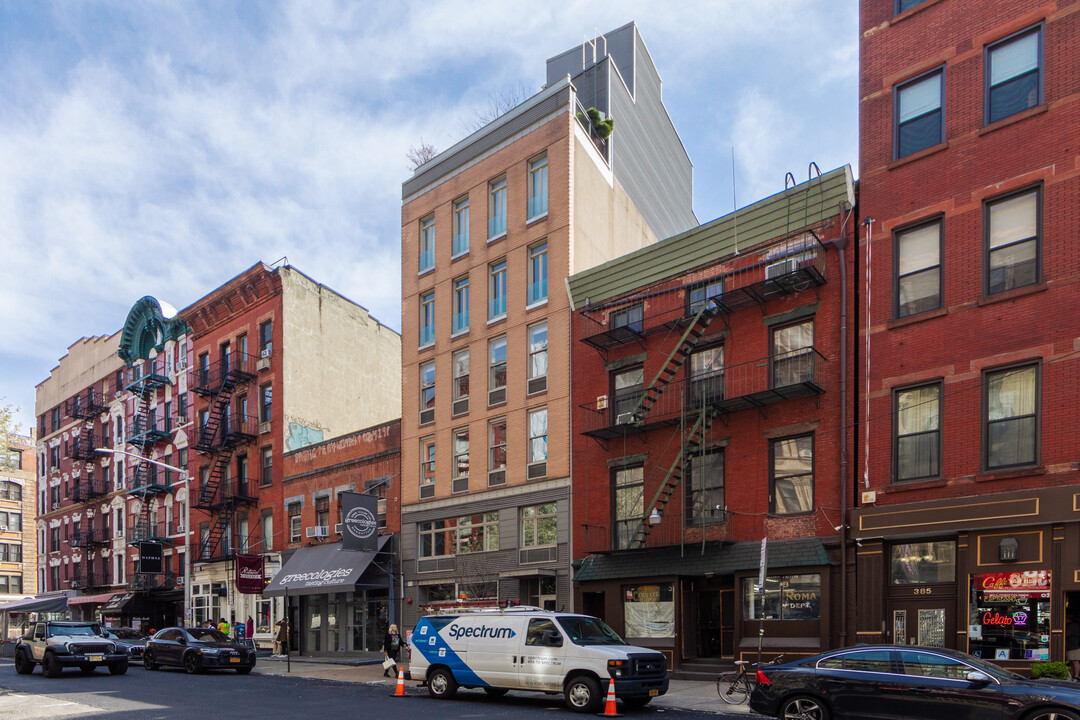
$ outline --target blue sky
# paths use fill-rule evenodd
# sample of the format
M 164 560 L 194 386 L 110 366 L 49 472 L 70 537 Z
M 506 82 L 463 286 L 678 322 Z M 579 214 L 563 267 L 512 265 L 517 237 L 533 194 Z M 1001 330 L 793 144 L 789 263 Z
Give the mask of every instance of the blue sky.
M 359 303 L 387 325 L 400 329 L 400 183 L 412 174 L 404 153 L 421 138 L 442 150 L 464 137 L 466 124 L 487 107 L 490 94 L 522 86 L 536 92 L 544 81 L 545 59 L 634 19 L 663 78 L 664 101 L 695 167 L 695 212 L 702 223 L 732 210 L 732 147 L 735 155 L 735 187 L 739 207 L 783 189 L 785 171 L 802 181 L 812 160 L 824 171 L 857 160 L 858 9 L 855 0 L 710 0 L 670 3 L 594 0 L 545 4 L 507 0 L 387 2 L 316 0 L 209 3 L 66 0 L 54 3 L 0 0 L 0 305 L 4 310 L 0 347 L 0 398 L 20 406 L 23 429 L 33 423 L 34 390 L 75 340 L 117 331 L 134 301 L 148 293 L 181 309 L 258 260 L 282 259 Z

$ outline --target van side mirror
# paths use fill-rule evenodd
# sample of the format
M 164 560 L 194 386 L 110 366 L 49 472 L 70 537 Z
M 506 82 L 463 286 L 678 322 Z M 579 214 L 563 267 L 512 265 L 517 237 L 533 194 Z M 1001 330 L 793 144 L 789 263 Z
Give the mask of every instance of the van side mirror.
M 555 647 L 561 647 L 563 643 L 561 634 L 555 630 L 546 630 L 543 634 L 542 639 L 542 643 L 544 646 Z

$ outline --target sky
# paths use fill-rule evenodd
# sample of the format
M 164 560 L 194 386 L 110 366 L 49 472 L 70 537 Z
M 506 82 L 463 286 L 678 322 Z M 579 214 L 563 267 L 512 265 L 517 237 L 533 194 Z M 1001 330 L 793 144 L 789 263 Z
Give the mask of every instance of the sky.
M 857 172 L 858 4 L 852 0 L 710 0 L 679 2 L 597 0 L 545 3 L 498 0 L 395 2 L 315 0 L 182 2 L 121 0 L 0 1 L 0 404 L 14 403 L 23 431 L 34 425 L 35 388 L 80 337 L 115 333 L 136 300 L 148 294 L 181 309 L 258 261 L 288 263 L 363 306 L 382 323 L 400 331 L 400 184 L 412 175 L 406 152 L 423 141 L 442 151 L 463 138 L 495 94 L 541 90 L 546 59 L 635 20 L 663 80 L 663 100 L 694 166 L 694 210 L 701 223 L 784 189 L 785 172 L 803 182 L 812 161 L 824 172 L 848 163 Z

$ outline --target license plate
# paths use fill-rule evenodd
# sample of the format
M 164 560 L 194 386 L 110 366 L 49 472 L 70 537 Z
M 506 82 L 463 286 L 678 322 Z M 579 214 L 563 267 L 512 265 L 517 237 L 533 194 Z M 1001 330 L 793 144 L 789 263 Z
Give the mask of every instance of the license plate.
M 240 658 L 236 657 L 230 658 L 230 663 L 238 663 L 240 662 Z
M 657 689 L 651 689 L 649 692 L 649 696 L 652 697 L 659 696 L 659 690 Z
M 88 655 L 87 660 L 91 662 L 100 662 L 104 660 L 104 655 Z

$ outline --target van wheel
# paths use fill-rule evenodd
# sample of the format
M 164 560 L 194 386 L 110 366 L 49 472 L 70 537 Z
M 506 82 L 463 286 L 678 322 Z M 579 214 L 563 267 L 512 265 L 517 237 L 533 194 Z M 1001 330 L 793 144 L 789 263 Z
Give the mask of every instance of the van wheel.
M 457 693 L 458 685 L 450 671 L 445 668 L 440 668 L 432 672 L 428 679 L 428 687 L 430 695 L 435 698 L 444 699 L 452 698 Z
M 484 690 L 488 696 L 493 697 L 501 697 L 507 694 L 508 690 L 507 688 L 493 687 L 485 687 Z
M 600 688 L 596 680 L 588 676 L 578 676 L 571 679 L 565 687 L 564 695 L 567 707 L 576 712 L 595 714 L 599 711 L 602 701 Z

